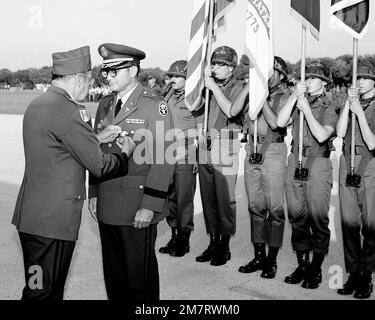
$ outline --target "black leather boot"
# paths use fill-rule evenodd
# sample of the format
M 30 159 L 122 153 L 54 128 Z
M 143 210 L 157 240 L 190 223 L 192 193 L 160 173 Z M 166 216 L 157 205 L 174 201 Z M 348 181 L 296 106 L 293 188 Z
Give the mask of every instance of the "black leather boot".
M 277 257 L 279 249 L 279 247 L 275 247 L 269 246 L 269 249 L 267 258 L 262 272 L 261 277 L 267 279 L 271 279 L 275 278 L 277 270 Z
M 178 234 L 176 245 L 170 250 L 169 254 L 172 256 L 177 257 L 181 257 L 183 256 L 190 251 L 189 240 L 191 231 L 182 231 L 178 230 L 177 234 Z
M 222 235 L 221 238 L 219 245 L 215 251 L 212 259 L 210 264 L 214 266 L 220 266 L 226 264 L 227 261 L 231 259 L 231 254 L 229 246 L 230 236 L 231 235 Z
M 370 298 L 371 295 L 373 290 L 372 277 L 372 272 L 370 271 L 362 271 L 360 275 L 357 288 L 355 291 L 354 298 L 359 299 L 366 299 Z
M 172 234 L 171 238 L 167 244 L 159 249 L 159 252 L 165 254 L 169 254 L 172 249 L 174 249 L 177 241 L 178 236 L 177 233 L 177 228 L 172 228 L 171 230 Z
M 356 289 L 358 288 L 359 278 L 359 272 L 351 272 L 349 275 L 348 279 L 345 284 L 344 284 L 342 289 L 338 289 L 337 292 L 338 294 L 343 295 L 349 295 L 353 294 Z
M 307 250 L 305 251 L 298 251 L 296 252 L 298 264 L 298 266 L 295 271 L 291 274 L 285 277 L 284 282 L 288 283 L 289 284 L 298 284 L 303 281 L 306 275 L 307 270 L 310 264 L 309 257 L 309 251 Z
M 214 253 L 216 250 L 219 244 L 220 238 L 220 236 L 216 234 L 210 234 L 210 243 L 208 247 L 202 254 L 197 257 L 196 256 L 196 261 L 199 262 L 207 262 L 211 260 L 212 260 Z
M 306 289 L 315 289 L 319 287 L 319 286 L 322 281 L 322 272 L 321 268 L 325 255 L 324 253 L 320 253 L 314 252 L 312 261 L 307 271 L 306 276 L 302 284 L 302 287 Z
M 248 264 L 239 267 L 238 271 L 242 273 L 252 273 L 263 269 L 266 258 L 266 247 L 265 243 L 253 243 L 255 256 L 253 260 L 251 260 Z

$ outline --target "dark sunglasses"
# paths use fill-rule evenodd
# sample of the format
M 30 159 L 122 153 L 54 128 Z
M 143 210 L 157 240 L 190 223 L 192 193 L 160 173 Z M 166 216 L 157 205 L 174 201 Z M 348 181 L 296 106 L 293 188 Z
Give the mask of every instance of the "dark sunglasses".
M 120 67 L 114 68 L 101 68 L 100 72 L 101 72 L 102 77 L 107 78 L 109 74 L 112 78 L 116 77 L 118 69 L 119 70 L 129 68 L 132 66 L 130 65 L 127 66 Z

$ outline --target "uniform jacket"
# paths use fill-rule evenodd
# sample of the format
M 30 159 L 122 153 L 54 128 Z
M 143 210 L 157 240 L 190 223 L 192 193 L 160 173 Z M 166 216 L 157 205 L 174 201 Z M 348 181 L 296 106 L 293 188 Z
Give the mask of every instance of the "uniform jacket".
M 23 121 L 23 135 L 25 158 L 25 172 L 16 205 L 12 222 L 19 231 L 49 238 L 73 241 L 77 240 L 81 219 L 81 212 L 85 196 L 85 170 L 87 169 L 98 178 L 108 178 L 125 174 L 127 169 L 127 159 L 125 155 L 105 155 L 101 150 L 96 136 L 90 124 L 91 119 L 84 106 L 77 104 L 65 90 L 52 85 L 48 91 L 33 101 L 26 110 Z
M 90 178 L 89 197 L 98 197 L 97 205 L 98 220 L 106 224 L 119 225 L 132 225 L 137 211 L 142 208 L 154 211 L 154 217 L 151 223 L 157 223 L 165 217 L 168 208 L 167 197 L 175 164 L 165 160 L 165 151 L 169 144 L 164 141 L 164 134 L 161 138 L 160 131 L 165 133 L 173 127 L 172 115 L 166 102 L 153 94 L 139 83 L 115 118 L 114 111 L 117 100 L 116 93 L 110 94 L 102 99 L 98 108 L 95 121 L 94 129 L 97 133 L 109 124 L 120 126 L 124 132 L 135 132 L 133 137 L 137 145 L 133 154 L 129 159 L 129 167 L 128 176 L 100 183 Z M 118 153 L 119 149 L 116 144 L 102 144 L 103 153 Z M 151 133 L 152 137 L 143 134 L 145 128 Z M 142 148 L 147 142 L 148 148 Z M 149 160 L 144 162 L 141 158 Z

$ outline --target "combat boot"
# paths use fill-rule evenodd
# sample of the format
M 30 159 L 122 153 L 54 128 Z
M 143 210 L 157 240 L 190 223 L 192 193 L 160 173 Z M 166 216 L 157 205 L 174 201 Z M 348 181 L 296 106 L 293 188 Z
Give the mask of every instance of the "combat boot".
M 277 270 L 277 257 L 279 249 L 279 247 L 275 247 L 269 246 L 269 250 L 267 258 L 262 272 L 261 277 L 267 279 L 271 279 L 275 278 Z
M 354 298 L 359 299 L 366 299 L 370 298 L 371 295 L 373 290 L 372 277 L 372 273 L 371 271 L 361 272 L 359 279 L 357 288 L 355 291 Z
M 248 264 L 239 267 L 238 271 L 242 273 L 252 273 L 263 269 L 265 260 L 266 258 L 266 247 L 265 243 L 253 243 L 255 256 L 253 260 L 251 260 Z
M 174 250 L 175 248 L 178 236 L 177 232 L 177 228 L 171 228 L 172 235 L 170 240 L 169 241 L 165 246 L 160 248 L 159 251 L 161 253 L 165 254 L 169 254 L 172 249 Z
M 189 241 L 191 230 L 185 231 L 178 230 L 177 234 L 178 234 L 176 245 L 170 250 L 169 254 L 172 256 L 177 257 L 181 257 L 183 256 L 190 251 Z
M 196 256 L 196 261 L 199 262 L 207 262 L 211 260 L 212 260 L 214 253 L 216 250 L 219 244 L 220 238 L 220 236 L 216 234 L 210 234 L 210 243 L 208 247 L 202 254 L 197 257 Z
M 222 235 L 221 238 L 219 245 L 215 251 L 212 259 L 210 263 L 211 265 L 216 266 L 220 266 L 226 264 L 226 262 L 230 260 L 231 258 L 231 254 L 229 246 L 230 236 L 231 235 Z
M 302 287 L 306 289 L 315 289 L 319 287 L 319 286 L 322 281 L 322 272 L 321 268 L 325 255 L 324 253 L 320 253 L 314 252 L 312 261 L 307 271 L 306 276 L 302 284 Z
M 353 294 L 356 289 L 358 288 L 359 280 L 359 276 L 360 276 L 359 272 L 351 272 L 349 275 L 348 279 L 345 284 L 344 284 L 342 289 L 338 289 L 337 292 L 338 294 L 343 295 L 349 295 Z
M 284 278 L 286 279 L 283 281 L 289 284 L 298 284 L 303 281 L 306 275 L 306 273 L 310 264 L 309 259 L 309 252 L 308 250 L 306 251 L 297 251 L 296 253 L 297 257 L 298 265 L 297 269 L 291 274 Z

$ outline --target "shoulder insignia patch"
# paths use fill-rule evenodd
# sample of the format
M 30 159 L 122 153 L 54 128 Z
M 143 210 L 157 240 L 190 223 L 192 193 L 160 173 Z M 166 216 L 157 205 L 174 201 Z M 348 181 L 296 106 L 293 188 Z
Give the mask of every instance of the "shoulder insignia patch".
M 168 113 L 168 108 L 166 102 L 160 102 L 159 105 L 159 112 L 161 116 L 165 117 Z
M 88 122 L 91 118 L 87 110 L 85 109 L 80 109 L 79 112 L 80 110 L 80 115 L 81 119 L 85 122 Z

